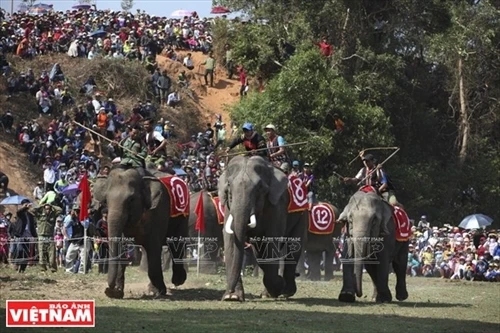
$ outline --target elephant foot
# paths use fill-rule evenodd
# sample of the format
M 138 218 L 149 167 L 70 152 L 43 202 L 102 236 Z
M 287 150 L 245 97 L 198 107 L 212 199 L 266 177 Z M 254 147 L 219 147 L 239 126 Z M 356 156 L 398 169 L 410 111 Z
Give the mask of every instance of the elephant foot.
M 291 297 L 296 294 L 297 290 L 297 287 L 295 281 L 291 282 L 293 283 L 287 283 L 282 293 L 282 295 L 286 297 L 286 298 Z
M 282 293 L 284 289 L 285 285 L 284 279 L 281 276 L 277 275 L 273 277 L 268 277 L 270 276 L 265 274 L 263 279 L 263 283 L 266 288 L 267 292 L 269 293 L 270 297 L 275 298 L 279 297 Z
M 177 270 L 173 273 L 171 281 L 174 286 L 178 286 L 183 285 L 187 278 L 187 274 L 184 268 L 180 268 L 182 269 Z
M 341 302 L 346 302 L 351 303 L 355 302 L 356 298 L 354 293 L 352 292 L 341 292 L 338 297 L 338 300 Z
M 391 295 L 387 296 L 385 296 L 377 295 L 377 296 L 375 300 L 376 303 L 388 303 L 392 302 L 392 297 Z
M 325 275 L 324 280 L 324 281 L 328 281 L 333 280 L 334 276 L 333 278 L 333 275 Z
M 124 292 L 125 291 L 107 287 L 105 291 L 105 295 L 110 298 L 117 299 L 123 299 L 124 296 Z
M 396 295 L 396 299 L 399 301 L 403 301 L 407 299 L 408 297 L 409 296 L 407 291 L 401 293 L 397 293 Z
M 239 295 L 235 293 L 225 293 L 222 298 L 222 301 L 229 302 L 244 302 L 245 300 L 243 296 L 244 295 Z

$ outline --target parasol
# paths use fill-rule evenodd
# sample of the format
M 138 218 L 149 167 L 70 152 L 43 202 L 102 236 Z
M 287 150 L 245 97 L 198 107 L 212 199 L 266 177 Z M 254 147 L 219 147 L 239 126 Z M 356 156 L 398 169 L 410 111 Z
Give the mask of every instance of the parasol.
M 228 8 L 221 6 L 215 6 L 217 7 L 213 7 L 211 11 L 211 14 L 226 14 L 231 12 Z
M 171 16 L 174 17 L 180 17 L 191 16 L 193 12 L 192 11 L 184 10 L 180 9 L 182 10 L 177 10 L 171 13 Z

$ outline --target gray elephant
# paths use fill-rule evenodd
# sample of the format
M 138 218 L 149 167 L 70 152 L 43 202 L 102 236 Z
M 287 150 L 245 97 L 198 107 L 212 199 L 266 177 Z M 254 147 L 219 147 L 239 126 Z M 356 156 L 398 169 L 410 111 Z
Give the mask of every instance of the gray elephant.
M 290 296 L 294 295 L 296 291 L 295 274 L 296 266 L 300 258 L 302 242 L 307 212 L 294 213 L 290 218 L 288 212 L 288 206 L 290 198 L 288 191 L 288 179 L 285 173 L 271 164 L 266 160 L 258 156 L 247 157 L 237 156 L 230 160 L 226 170 L 219 179 L 219 197 L 225 208 L 224 239 L 224 248 L 227 284 L 222 300 L 229 301 L 244 301 L 244 292 L 241 273 L 245 243 L 251 242 L 253 246 L 259 265 L 263 271 L 263 283 L 269 296 L 276 298 L 281 295 Z M 278 274 L 280 255 L 281 251 L 286 251 L 283 277 Z
M 392 295 L 388 285 L 389 270 L 391 263 L 397 279 L 396 290 L 396 298 L 401 301 L 407 299 L 408 295 L 406 287 L 406 273 L 408 250 L 408 241 L 396 241 L 396 226 L 393 216 L 393 207 L 375 193 L 358 191 L 351 198 L 343 213 L 347 221 L 346 235 L 343 252 L 343 286 L 338 298 L 342 302 L 355 302 L 355 296 L 362 297 L 362 273 L 364 267 L 371 278 L 374 286 L 374 293 L 372 299 L 377 302 L 392 302 Z M 388 234 L 381 234 L 381 230 L 387 230 Z M 381 228 L 382 224 L 386 225 Z
M 123 237 L 132 239 L 134 244 L 143 246 L 148 261 L 148 275 L 157 297 L 165 297 L 167 290 L 162 274 L 161 260 L 162 246 L 168 242 L 169 249 L 174 259 L 183 259 L 185 246 L 178 237 L 188 237 L 188 216 L 182 215 L 171 217 L 171 206 L 183 210 L 178 206 L 184 203 L 183 209 L 188 212 L 184 202 L 189 200 L 187 186 L 180 178 L 163 178 L 170 175 L 146 169 L 143 177 L 137 169 L 118 166 L 111 170 L 108 176 L 99 176 L 94 186 L 93 191 L 95 199 L 102 203 L 106 202 L 108 209 L 108 234 L 110 246 L 110 262 L 108 274 L 108 288 L 104 291 L 109 298 L 124 298 L 124 283 L 126 263 L 121 260 L 119 247 L 123 244 Z M 187 275 L 181 260 L 173 261 L 172 283 L 177 286 L 184 283 Z M 170 192 L 160 178 L 167 179 L 175 186 L 177 196 L 170 196 Z
M 324 281 L 330 281 L 333 277 L 334 266 L 333 261 L 336 256 L 336 251 L 338 247 L 342 229 L 342 225 L 337 223 L 336 219 L 339 215 L 339 211 L 337 207 L 325 202 L 319 202 L 313 206 L 312 213 L 308 220 L 309 224 L 305 231 L 304 242 L 304 250 L 306 253 L 302 255 L 297 270 L 301 277 L 306 277 L 306 269 L 304 263 L 307 257 L 308 272 L 307 276 L 310 280 L 315 281 L 321 280 L 321 262 L 324 252 Z M 322 232 L 315 230 L 319 220 L 324 217 L 329 229 Z M 331 210 L 335 214 L 321 214 L 324 210 Z M 315 215 L 317 209 L 320 209 L 320 213 Z
M 203 203 L 203 218 L 205 227 L 205 231 L 200 233 L 203 246 L 198 254 L 200 257 L 200 272 L 207 274 L 217 274 L 217 267 L 222 264 L 222 257 L 221 253 L 223 248 L 223 237 L 222 232 L 224 219 L 223 215 L 219 217 L 215 205 L 218 204 L 218 199 L 212 197 L 206 190 L 190 194 L 189 235 L 191 239 L 196 239 L 198 236 L 198 232 L 195 227 L 198 216 L 196 210 L 200 197 L 202 197 Z

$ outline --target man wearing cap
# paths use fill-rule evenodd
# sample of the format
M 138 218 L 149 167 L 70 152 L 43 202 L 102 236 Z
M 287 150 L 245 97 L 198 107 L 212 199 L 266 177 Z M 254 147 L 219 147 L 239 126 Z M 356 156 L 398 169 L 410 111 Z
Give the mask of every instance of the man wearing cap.
M 29 210 L 32 204 L 30 200 L 26 199 L 23 199 L 18 209 L 16 222 L 9 225 L 8 234 L 15 238 L 15 247 L 14 258 L 19 265 L 17 271 L 21 273 L 24 272 L 28 264 L 29 252 L 29 245 L 33 240 L 33 239 L 38 237 L 36 229 L 36 221 L 34 215 Z
M 53 237 L 55 232 L 56 221 L 62 209 L 58 207 L 46 204 L 33 210 L 38 221 L 37 226 L 38 224 L 39 258 L 40 266 L 42 271 L 47 271 L 47 264 L 52 272 L 57 272 L 56 256 L 55 245 Z
M 286 151 L 284 146 L 286 142 L 283 137 L 276 134 L 276 127 L 272 124 L 268 124 L 264 129 L 267 135 L 268 140 L 266 144 L 268 149 L 269 159 L 273 165 L 279 168 L 281 164 L 287 161 Z
M 243 144 L 246 150 L 252 155 L 258 155 L 263 157 L 267 157 L 266 144 L 265 139 L 258 133 L 254 129 L 253 124 L 246 122 L 242 127 L 243 132 L 244 134 L 240 137 L 234 139 L 226 150 L 227 154 L 231 149 L 240 144 Z M 258 149 L 260 151 L 254 151 Z
M 144 121 L 144 128 L 146 132 L 145 136 L 145 140 L 148 150 L 148 157 L 152 162 L 159 157 L 165 155 L 165 148 L 168 141 L 157 131 L 155 131 L 151 120 L 148 119 Z
M 298 177 L 302 179 L 302 172 L 300 170 L 300 162 L 296 160 L 295 159 L 292 163 L 292 169 L 291 174 Z
M 144 168 L 144 161 L 147 155 L 147 147 L 142 141 L 140 135 L 140 128 L 136 125 L 130 132 L 130 136 L 123 140 L 121 146 L 123 147 L 122 151 L 120 165 L 127 165 L 131 166 L 135 168 Z

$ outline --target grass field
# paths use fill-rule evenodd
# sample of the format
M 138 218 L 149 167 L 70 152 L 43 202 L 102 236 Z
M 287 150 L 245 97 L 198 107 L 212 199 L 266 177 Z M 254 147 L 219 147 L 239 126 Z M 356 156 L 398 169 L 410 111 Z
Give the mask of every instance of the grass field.
M 58 329 L 4 328 L 1 332 L 58 332 L 216 332 L 307 332 L 311 331 L 338 332 L 352 331 L 361 332 L 482 332 L 500 332 L 500 285 L 491 283 L 454 281 L 422 278 L 409 278 L 408 285 L 410 296 L 407 301 L 388 304 L 375 304 L 369 301 L 370 297 L 364 297 L 354 304 L 346 304 L 336 301 L 341 286 L 341 275 L 337 272 L 334 280 L 329 282 L 298 282 L 298 292 L 291 300 L 258 299 L 262 286 L 260 278 L 245 277 L 244 281 L 247 297 L 246 303 L 224 303 L 220 301 L 225 285 L 225 279 L 221 276 L 201 275 L 191 272 L 185 285 L 172 291 L 172 300 L 167 301 L 153 300 L 146 295 L 147 275 L 134 267 L 127 269 L 125 300 L 109 300 L 103 293 L 106 286 L 105 277 L 94 274 L 84 275 L 39 272 L 30 266 L 22 276 L 8 267 L 0 270 L 1 298 L 0 320 L 5 324 L 5 299 L 96 299 L 96 328 L 87 330 L 75 328 Z M 364 292 L 369 296 L 372 292 L 371 285 L 365 277 Z M 394 290 L 394 276 L 391 276 L 391 290 Z M 170 277 L 170 272 L 166 272 L 166 276 Z

